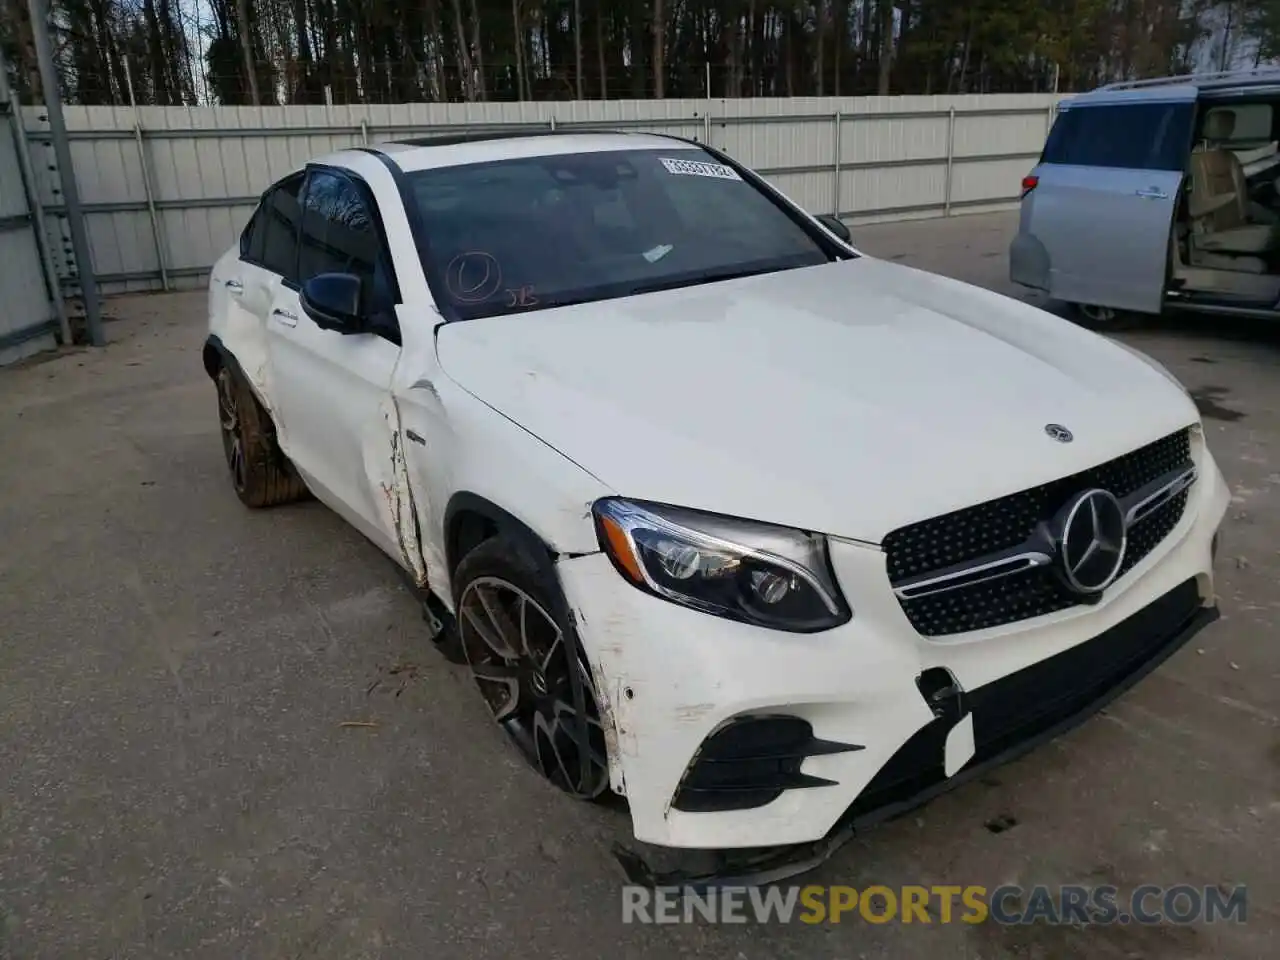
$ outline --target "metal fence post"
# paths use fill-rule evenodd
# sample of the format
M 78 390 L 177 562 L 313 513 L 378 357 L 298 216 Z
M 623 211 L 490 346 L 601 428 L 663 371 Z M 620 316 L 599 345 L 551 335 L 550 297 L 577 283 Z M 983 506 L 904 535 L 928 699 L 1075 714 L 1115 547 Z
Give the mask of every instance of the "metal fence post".
M 833 208 L 832 215 L 839 218 L 841 213 L 841 157 L 842 113 L 838 109 L 833 116 L 833 187 L 832 200 Z
M 32 27 L 45 103 L 76 264 L 77 280 L 81 293 L 89 342 L 96 347 L 105 345 L 95 273 L 61 104 L 61 95 L 47 24 L 48 8 L 44 0 L 29 0 Z
M 136 102 L 130 67 L 127 58 L 121 58 L 124 66 L 127 89 L 134 115 L 133 125 L 146 201 L 158 266 L 164 291 L 168 293 L 171 289 L 161 236 L 158 217 L 146 155 L 139 109 Z
M 950 106 L 948 113 L 948 124 L 946 154 L 946 162 L 944 196 L 944 216 L 950 216 L 952 200 L 952 186 L 954 159 L 954 147 L 956 116 L 955 106 Z
M 31 220 L 31 224 L 47 292 L 55 312 L 62 344 L 69 347 L 72 341 L 68 319 L 49 244 L 38 185 L 31 162 L 25 126 L 21 113 L 21 104 L 8 82 L 7 67 L 2 50 L 0 50 L 0 105 L 8 108 L 11 133 Z

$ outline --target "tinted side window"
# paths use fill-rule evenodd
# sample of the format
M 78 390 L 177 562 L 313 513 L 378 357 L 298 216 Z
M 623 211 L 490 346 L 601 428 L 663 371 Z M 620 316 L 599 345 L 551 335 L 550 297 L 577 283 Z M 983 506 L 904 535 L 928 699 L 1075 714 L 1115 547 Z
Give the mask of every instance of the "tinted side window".
M 380 257 L 381 245 L 378 231 L 370 206 L 355 183 L 347 178 L 324 171 L 312 171 L 308 180 L 303 206 L 299 264 L 299 278 L 302 283 L 318 274 L 333 272 L 354 274 L 363 281 L 364 310 L 368 313 L 389 309 L 394 301 L 389 282 L 389 275 Z
M 258 211 L 256 208 L 254 213 L 242 231 L 239 240 L 239 254 L 242 259 L 252 259 L 251 252 L 252 237 L 254 229 L 258 216 Z
M 1187 163 L 1192 115 L 1192 104 L 1137 103 L 1130 105 L 1114 105 L 1071 108 L 1060 114 L 1046 143 L 1041 162 L 1089 166 L 1136 169 L 1183 170 Z
M 298 195 L 302 180 L 297 178 L 285 182 L 269 191 L 264 197 L 259 211 L 260 229 L 255 227 L 254 244 L 258 232 L 262 233 L 261 263 L 267 269 L 292 282 L 297 282 L 297 233 L 300 211 Z

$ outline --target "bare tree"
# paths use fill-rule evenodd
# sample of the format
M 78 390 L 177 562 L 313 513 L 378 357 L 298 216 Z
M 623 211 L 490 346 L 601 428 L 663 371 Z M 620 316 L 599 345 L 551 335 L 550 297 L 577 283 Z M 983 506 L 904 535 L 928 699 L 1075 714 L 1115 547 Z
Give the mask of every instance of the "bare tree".
M 461 0 L 452 0 L 456 36 L 458 60 L 463 96 L 468 101 L 476 100 L 475 75 L 467 39 L 463 14 Z
M 665 73 L 664 58 L 665 36 L 665 13 L 663 0 L 653 0 L 653 21 L 652 25 L 653 45 L 652 61 L 654 84 L 654 96 L 658 99 L 665 98 Z
M 581 0 L 573 0 L 573 19 L 575 62 L 575 84 L 576 96 L 578 100 L 584 99 L 583 88 L 583 67 L 581 21 Z
M 894 0 L 880 0 L 880 16 L 879 33 L 880 41 L 877 92 L 881 97 L 889 94 L 890 89 L 894 42 Z
M 487 100 L 487 88 L 484 64 L 480 16 L 478 5 L 478 0 L 470 0 L 470 5 L 472 24 L 472 48 L 474 53 L 476 74 L 475 91 L 480 100 Z
M 248 0 L 237 0 L 236 5 L 238 35 L 251 104 L 255 106 L 261 105 L 261 97 L 258 83 L 249 13 Z
M 605 0 L 597 0 L 597 6 L 595 22 L 596 30 L 596 41 L 598 60 L 598 68 L 600 84 L 600 99 L 604 100 L 608 98 L 607 57 L 605 35 Z
M 515 59 L 517 99 L 526 100 L 526 70 L 524 58 L 525 39 L 520 0 L 512 0 L 513 43 Z

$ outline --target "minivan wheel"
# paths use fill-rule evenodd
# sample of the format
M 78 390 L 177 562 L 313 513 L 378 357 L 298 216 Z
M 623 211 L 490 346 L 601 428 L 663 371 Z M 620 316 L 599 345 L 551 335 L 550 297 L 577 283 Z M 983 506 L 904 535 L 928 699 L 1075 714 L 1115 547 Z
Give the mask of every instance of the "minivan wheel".
M 1113 328 L 1119 326 L 1125 315 L 1116 309 L 1104 306 L 1084 304 L 1071 304 L 1072 319 L 1080 325 L 1093 330 L 1100 330 Z
M 487 540 L 472 550 L 460 563 L 455 580 L 457 634 L 474 681 L 490 713 L 529 763 L 556 786 L 578 799 L 593 800 L 605 798 L 609 785 L 607 748 L 590 668 L 569 625 L 557 616 L 552 585 L 523 556 L 518 546 L 501 537 Z

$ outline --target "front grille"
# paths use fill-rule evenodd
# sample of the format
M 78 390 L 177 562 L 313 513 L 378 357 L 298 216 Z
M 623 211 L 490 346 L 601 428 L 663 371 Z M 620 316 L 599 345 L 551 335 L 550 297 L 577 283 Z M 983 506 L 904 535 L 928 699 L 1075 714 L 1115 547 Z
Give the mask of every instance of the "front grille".
M 883 543 L 891 584 L 934 572 L 1024 544 L 1040 524 L 1048 521 L 1072 496 L 1090 488 L 1102 488 L 1121 499 L 1190 461 L 1190 430 L 1184 429 L 1094 468 L 1040 486 L 899 528 L 886 536 Z M 910 599 L 900 599 L 901 606 L 915 629 L 925 636 L 938 636 L 993 627 L 1062 610 L 1083 601 L 1061 587 L 1050 566 L 1039 566 L 1017 574 Z M 1188 495 L 1185 490 L 1169 500 L 1131 529 L 1121 574 L 1136 565 L 1174 529 L 1183 514 Z
M 1189 629 L 1204 612 L 1197 582 L 1192 578 L 1097 637 L 1019 671 L 963 694 L 967 709 L 973 715 L 975 752 L 967 767 L 980 765 L 1083 718 L 1159 664 L 1190 636 Z M 866 786 L 845 815 L 846 819 L 876 818 L 892 808 L 909 806 L 920 794 L 939 787 L 946 779 L 943 764 L 946 738 L 956 718 L 942 716 L 926 725 L 904 744 Z

